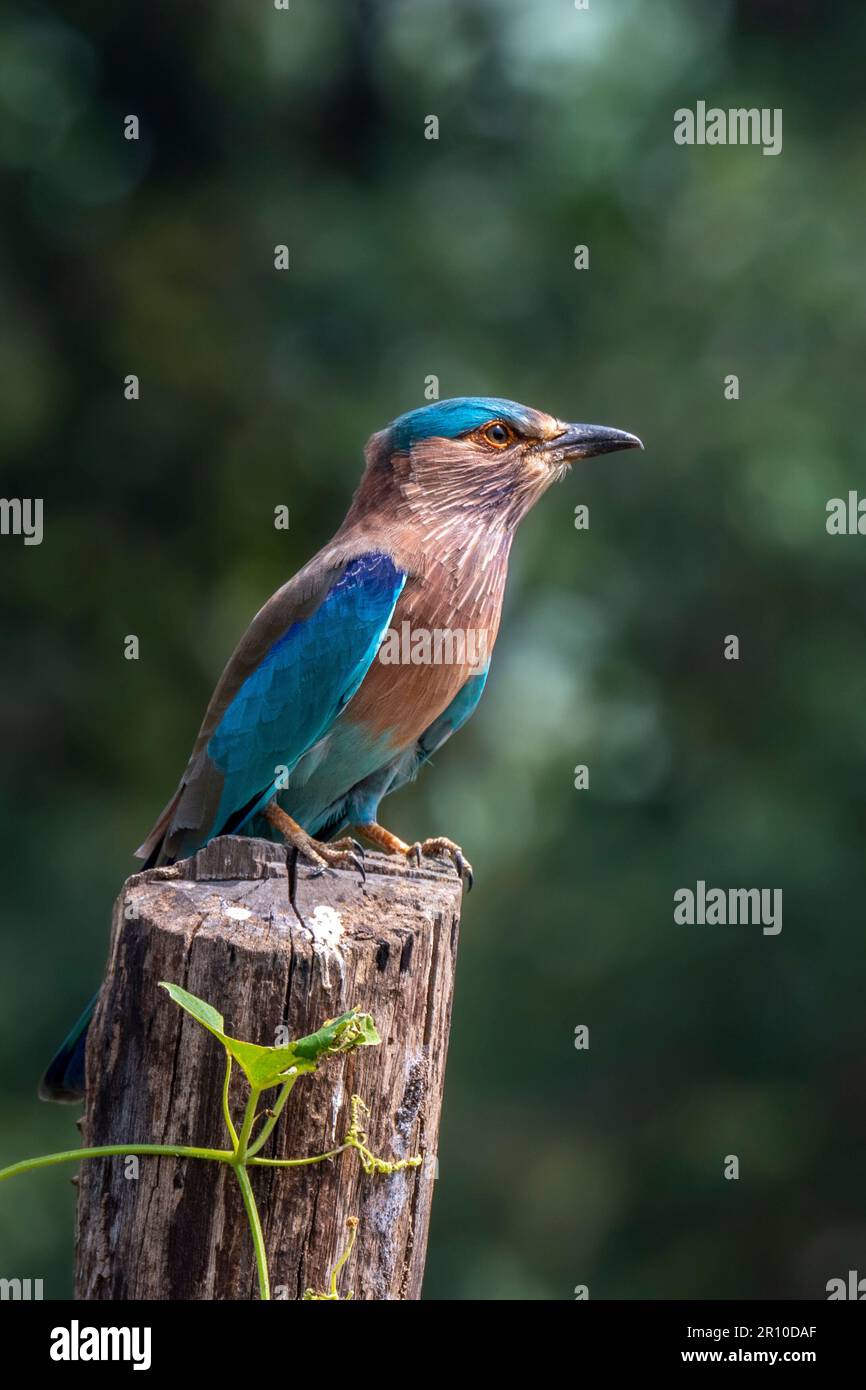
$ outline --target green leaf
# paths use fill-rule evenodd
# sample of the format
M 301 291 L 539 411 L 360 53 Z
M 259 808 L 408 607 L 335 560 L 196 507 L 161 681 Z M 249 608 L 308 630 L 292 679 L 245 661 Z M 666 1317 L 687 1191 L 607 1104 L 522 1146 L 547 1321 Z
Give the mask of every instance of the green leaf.
M 223 1016 L 212 1006 L 176 984 L 167 982 L 160 982 L 160 986 L 166 990 L 172 999 L 194 1017 L 200 1023 L 221 1040 L 225 1040 Z
M 244 1072 L 251 1086 L 261 1089 L 278 1084 L 280 1079 L 278 1075 L 273 1079 L 259 1080 L 259 1074 L 269 1079 L 275 1070 L 270 1061 L 276 1049 L 264 1047 L 236 1039 L 225 1033 L 223 1016 L 212 1006 L 176 984 L 160 981 L 161 987 L 165 989 L 173 1000 L 219 1040 Z
M 260 1091 L 282 1084 L 291 1076 L 315 1072 L 320 1056 L 348 1052 L 359 1046 L 376 1045 L 381 1041 L 371 1016 L 352 1009 L 334 1020 L 329 1020 L 316 1032 L 282 1048 L 262 1046 L 234 1038 L 225 1033 L 223 1016 L 210 1005 L 179 986 L 168 982 L 160 982 L 171 998 L 217 1038 L 242 1069 L 251 1087 Z

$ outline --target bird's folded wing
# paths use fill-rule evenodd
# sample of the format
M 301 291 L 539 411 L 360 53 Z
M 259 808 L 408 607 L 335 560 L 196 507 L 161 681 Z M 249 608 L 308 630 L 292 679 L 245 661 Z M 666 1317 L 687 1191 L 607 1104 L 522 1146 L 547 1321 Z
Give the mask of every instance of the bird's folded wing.
M 410 782 L 432 756 L 472 715 L 482 695 L 488 672 L 486 668 L 468 679 L 448 706 L 421 735 L 412 749 L 400 755 L 391 766 L 389 779 L 383 784 L 385 790 L 380 794 L 389 794 Z
M 189 855 L 215 835 L 235 831 L 270 799 L 276 783 L 328 729 L 358 690 L 388 625 L 407 576 L 386 553 L 365 553 L 337 564 L 313 563 L 270 599 L 255 617 L 228 664 L 212 698 L 181 785 L 136 854 L 149 862 Z
M 488 666 L 466 680 L 456 696 L 442 713 L 422 734 L 418 741 L 418 750 L 421 761 L 426 761 L 455 732 L 466 722 L 474 711 L 482 695 L 487 678 Z

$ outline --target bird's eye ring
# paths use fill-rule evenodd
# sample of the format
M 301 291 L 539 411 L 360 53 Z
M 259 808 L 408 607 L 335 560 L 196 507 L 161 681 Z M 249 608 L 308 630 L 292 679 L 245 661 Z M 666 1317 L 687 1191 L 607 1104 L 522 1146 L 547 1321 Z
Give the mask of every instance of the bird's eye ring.
M 501 422 L 495 421 L 484 428 L 482 435 L 483 440 L 494 447 L 499 449 L 507 447 L 514 440 L 514 435 L 510 428 Z

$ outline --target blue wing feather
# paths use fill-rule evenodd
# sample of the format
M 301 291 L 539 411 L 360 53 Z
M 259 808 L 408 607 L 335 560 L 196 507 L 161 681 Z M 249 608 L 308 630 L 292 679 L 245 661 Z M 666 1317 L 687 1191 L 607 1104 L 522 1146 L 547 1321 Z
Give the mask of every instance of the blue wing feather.
M 208 839 L 242 808 L 247 808 L 243 820 L 232 825 L 237 830 L 269 800 L 282 767 L 290 772 L 345 708 L 362 682 L 389 622 L 407 575 L 386 555 L 373 553 L 353 559 L 313 614 L 292 624 L 272 646 L 229 703 L 207 745 L 207 756 L 224 777 L 222 792 Z

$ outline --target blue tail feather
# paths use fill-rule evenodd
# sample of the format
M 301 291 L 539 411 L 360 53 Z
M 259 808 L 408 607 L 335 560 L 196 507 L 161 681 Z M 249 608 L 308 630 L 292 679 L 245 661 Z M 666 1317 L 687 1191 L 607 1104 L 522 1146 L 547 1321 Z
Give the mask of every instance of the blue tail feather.
M 83 1099 L 85 1091 L 85 1055 L 87 1032 L 98 997 L 97 993 L 92 998 L 51 1061 L 39 1085 L 39 1098 L 49 1101 L 74 1102 Z

